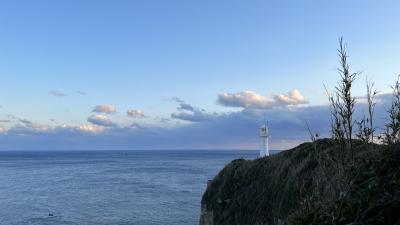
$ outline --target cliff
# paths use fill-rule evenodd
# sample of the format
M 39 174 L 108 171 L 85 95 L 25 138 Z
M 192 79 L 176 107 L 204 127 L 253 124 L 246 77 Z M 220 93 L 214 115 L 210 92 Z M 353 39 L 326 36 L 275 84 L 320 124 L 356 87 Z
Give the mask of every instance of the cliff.
M 210 183 L 202 198 L 200 225 L 222 225 L 311 224 L 400 224 L 400 148 L 375 145 L 366 145 L 357 142 L 354 151 L 354 160 L 348 160 L 329 138 L 312 143 L 305 143 L 293 149 L 285 151 L 273 156 L 250 160 L 239 159 L 233 161 L 224 168 Z

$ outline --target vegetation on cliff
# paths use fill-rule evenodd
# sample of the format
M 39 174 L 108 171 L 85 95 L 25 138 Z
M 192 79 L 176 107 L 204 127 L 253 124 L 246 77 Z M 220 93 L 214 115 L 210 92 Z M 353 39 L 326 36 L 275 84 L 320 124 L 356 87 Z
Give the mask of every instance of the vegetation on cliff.
M 400 149 L 398 145 L 390 147 L 379 145 L 371 145 L 366 149 L 361 141 L 355 141 L 354 152 L 355 159 L 354 166 L 346 168 L 341 167 L 339 154 L 332 139 L 324 139 L 311 143 L 305 143 L 295 148 L 270 157 L 262 158 L 255 160 L 236 160 L 227 165 L 211 182 L 202 199 L 202 211 L 201 224 L 227 225 L 238 224 L 248 225 L 277 224 L 398 224 L 400 220 Z

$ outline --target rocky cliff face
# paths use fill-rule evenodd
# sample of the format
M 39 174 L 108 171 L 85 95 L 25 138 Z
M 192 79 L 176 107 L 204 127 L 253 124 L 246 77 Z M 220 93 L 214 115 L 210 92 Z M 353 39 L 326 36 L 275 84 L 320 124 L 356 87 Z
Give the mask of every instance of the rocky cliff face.
M 382 146 L 364 146 L 360 144 L 355 148 L 357 161 L 350 166 L 344 161 L 340 163 L 338 151 L 330 140 L 321 140 L 315 143 L 305 143 L 295 148 L 270 157 L 252 160 L 237 159 L 231 162 L 214 178 L 203 195 L 200 225 L 250 225 L 279 224 L 393 224 L 400 221 L 400 171 L 400 149 L 388 149 Z M 377 213 L 381 216 L 376 217 Z

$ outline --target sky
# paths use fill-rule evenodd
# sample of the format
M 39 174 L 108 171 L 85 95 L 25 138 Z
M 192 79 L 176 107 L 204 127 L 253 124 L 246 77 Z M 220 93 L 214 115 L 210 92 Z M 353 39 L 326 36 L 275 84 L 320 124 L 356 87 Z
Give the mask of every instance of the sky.
M 339 78 L 337 50 L 339 37 L 343 37 L 347 44 L 352 72 L 361 72 L 352 90 L 355 96 L 365 96 L 365 78 L 370 77 L 381 94 L 378 106 L 378 126 L 385 116 L 385 109 L 390 101 L 390 88 L 400 71 L 400 28 L 400 1 L 218 1 L 212 0 L 194 1 L 180 0 L 112 1 L 96 0 L 24 1 L 0 1 L 0 150 L 68 150 L 127 149 L 258 149 L 258 129 L 266 116 L 271 128 L 271 146 L 275 149 L 287 149 L 309 139 L 303 121 L 308 120 L 312 128 L 329 137 L 329 113 L 324 88 L 333 89 Z M 360 102 L 359 115 L 364 111 Z

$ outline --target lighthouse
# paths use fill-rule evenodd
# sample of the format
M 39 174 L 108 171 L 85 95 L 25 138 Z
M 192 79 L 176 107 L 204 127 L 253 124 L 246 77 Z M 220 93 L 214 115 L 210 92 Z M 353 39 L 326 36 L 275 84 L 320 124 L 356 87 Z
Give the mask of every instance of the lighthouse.
M 269 156 L 269 154 L 270 156 L 268 143 L 269 139 L 269 129 L 266 123 L 264 123 L 260 128 L 260 137 L 261 141 L 260 152 L 260 158 L 262 157 Z

